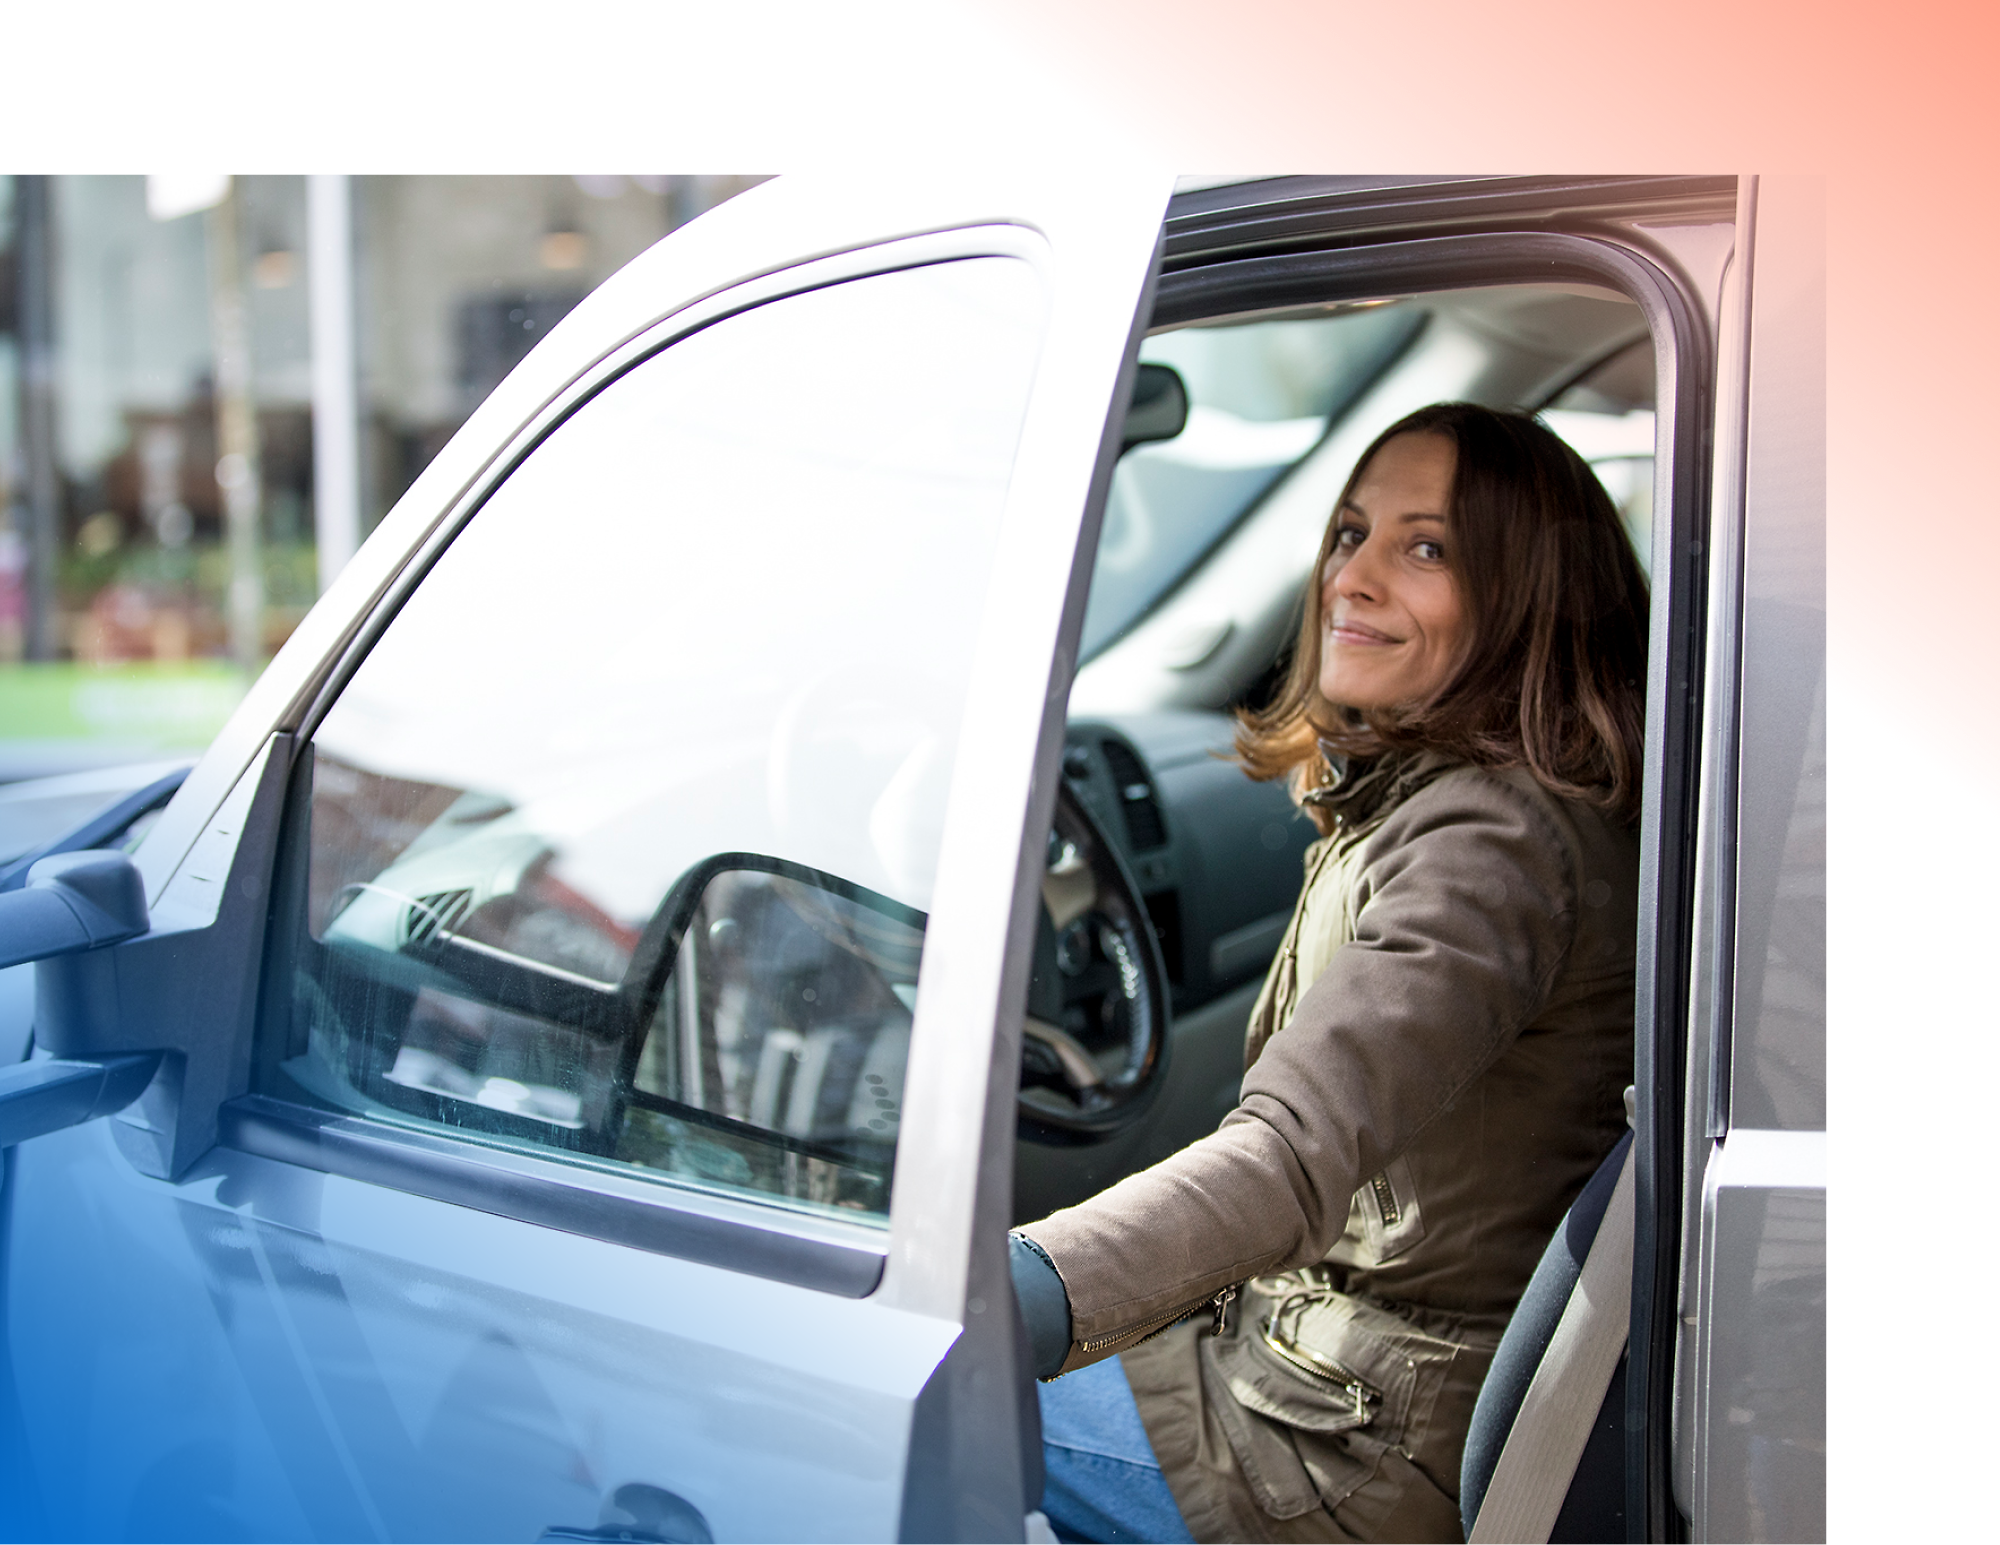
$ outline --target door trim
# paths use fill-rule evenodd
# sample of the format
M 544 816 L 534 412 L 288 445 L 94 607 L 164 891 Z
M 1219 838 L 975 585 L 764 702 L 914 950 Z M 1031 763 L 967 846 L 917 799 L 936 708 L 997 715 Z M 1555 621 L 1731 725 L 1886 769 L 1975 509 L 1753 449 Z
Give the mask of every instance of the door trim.
M 221 1113 L 220 1142 L 250 1154 L 551 1228 L 850 1298 L 866 1298 L 880 1281 L 887 1254 L 888 1229 L 826 1220 L 663 1180 L 649 1180 L 572 1158 L 546 1159 L 466 1139 L 400 1128 L 381 1121 L 328 1113 L 253 1094 L 233 1101 Z

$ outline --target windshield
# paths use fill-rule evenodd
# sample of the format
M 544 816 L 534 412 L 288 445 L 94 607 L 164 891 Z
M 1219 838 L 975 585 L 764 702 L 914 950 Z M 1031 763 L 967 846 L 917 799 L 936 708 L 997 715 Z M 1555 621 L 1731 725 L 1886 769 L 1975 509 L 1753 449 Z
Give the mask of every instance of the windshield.
M 1428 312 L 1403 303 L 1342 308 L 1311 318 L 1190 327 L 1153 335 L 1142 345 L 1140 359 L 1174 367 L 1186 383 L 1190 405 L 1186 428 L 1175 439 L 1139 446 L 1121 458 L 1112 480 L 1091 585 L 1080 653 L 1086 661 L 1123 634 L 1181 581 L 1290 468 L 1299 461 L 1420 330 Z

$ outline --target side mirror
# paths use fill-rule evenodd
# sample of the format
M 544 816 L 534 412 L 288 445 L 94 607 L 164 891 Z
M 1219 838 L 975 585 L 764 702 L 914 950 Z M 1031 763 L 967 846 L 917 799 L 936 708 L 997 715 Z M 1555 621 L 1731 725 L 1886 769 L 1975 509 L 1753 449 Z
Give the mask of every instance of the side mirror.
M 85 851 L 59 854 L 40 860 L 30 869 L 24 889 L 0 895 L 0 968 L 123 942 L 148 931 L 149 923 L 143 880 L 131 859 L 121 852 Z
M 116 852 L 86 851 L 52 855 L 30 868 L 25 888 L 0 895 L 0 968 L 120 943 L 148 932 L 149 922 L 143 881 L 129 857 Z M 137 1054 L 90 1061 L 37 1061 L 0 1069 L 0 1148 L 109 1113 L 131 1102 L 145 1089 L 159 1061 L 158 1054 Z
M 114 1123 L 111 1135 L 140 1174 L 175 1179 L 215 1143 L 220 1106 L 245 1091 L 281 812 L 293 760 L 289 733 L 271 735 L 235 782 L 149 905 L 138 869 L 124 855 L 99 851 L 52 855 L 34 863 L 23 891 L 0 894 L 0 961 L 35 961 L 34 1043 L 51 1057 L 0 1070 L 0 1142 L 15 1141 L 139 1104 L 131 1119 Z M 58 1076 L 65 1062 L 76 1081 L 56 1112 L 17 1122 L 29 1086 Z
M 1155 363 L 1140 363 L 1124 426 L 1121 454 L 1140 444 L 1170 439 L 1179 435 L 1185 427 L 1189 410 L 1189 399 L 1183 379 L 1173 367 Z

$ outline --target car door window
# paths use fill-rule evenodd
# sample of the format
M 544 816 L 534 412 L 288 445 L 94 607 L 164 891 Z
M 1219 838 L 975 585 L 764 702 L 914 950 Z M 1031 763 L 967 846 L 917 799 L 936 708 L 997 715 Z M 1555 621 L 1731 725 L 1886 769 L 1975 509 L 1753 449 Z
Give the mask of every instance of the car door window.
M 1652 548 L 1654 449 L 1656 431 L 1655 364 L 1651 342 L 1642 338 L 1601 361 L 1554 398 L 1541 412 L 1542 419 L 1585 458 L 1617 506 L 1641 566 L 1650 571 Z
M 1287 472 L 1313 450 L 1364 390 L 1400 356 L 1428 320 L 1422 307 L 1369 303 L 1320 316 L 1183 328 L 1150 336 L 1141 347 L 1141 359 L 1175 368 L 1189 393 L 1186 427 L 1171 439 L 1138 447 L 1120 458 L 1110 486 L 1080 647 L 1086 661 L 1113 643 L 1188 575 Z
M 459 533 L 384 631 L 312 735 L 301 906 L 291 929 L 290 1003 L 260 1065 L 261 1092 L 325 1108 L 816 1209 L 885 1219 L 917 974 L 975 627 L 1041 333 L 1043 291 L 1029 263 L 982 257 L 869 276 L 780 299 L 722 319 L 652 355 L 591 396 L 518 465 Z

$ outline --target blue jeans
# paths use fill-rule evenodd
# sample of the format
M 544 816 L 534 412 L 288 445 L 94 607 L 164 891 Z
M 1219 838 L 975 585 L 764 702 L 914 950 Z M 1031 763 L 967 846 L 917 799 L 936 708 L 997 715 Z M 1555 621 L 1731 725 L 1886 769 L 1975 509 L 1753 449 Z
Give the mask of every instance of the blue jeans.
M 1192 1540 L 1152 1450 L 1119 1359 L 1113 1357 L 1038 1386 L 1047 1479 L 1042 1508 L 1060 1539 L 1113 1545 L 1141 1541 L 1191 1545 Z

